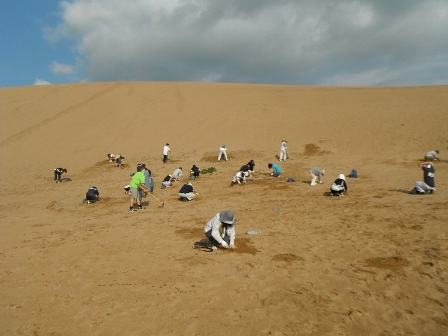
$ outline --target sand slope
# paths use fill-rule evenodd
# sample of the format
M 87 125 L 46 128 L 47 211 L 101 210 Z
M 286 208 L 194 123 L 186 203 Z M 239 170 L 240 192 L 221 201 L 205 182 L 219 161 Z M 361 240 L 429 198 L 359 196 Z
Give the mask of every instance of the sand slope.
M 428 150 L 440 149 L 442 158 L 448 158 L 448 86 L 404 88 L 338 88 L 196 83 L 93 83 L 87 84 L 0 88 L 1 213 L 0 230 L 0 295 L 1 301 L 0 334 L 11 335 L 245 335 L 444 335 L 448 333 L 448 226 L 448 161 L 435 162 L 437 193 L 420 197 L 406 194 L 423 174 L 417 165 Z M 209 253 L 191 248 L 194 242 L 203 239 L 203 226 L 216 212 L 233 208 L 237 217 L 237 250 Z M 148 164 L 156 180 L 155 196 L 166 203 L 164 207 L 152 196 L 144 199 L 147 210 L 128 213 L 129 197 L 122 192 L 138 162 Z M 194 163 L 201 168 L 216 167 L 217 171 L 192 181 L 201 198 L 189 203 L 176 200 L 181 183 L 163 191 L 159 188 L 162 178 L 181 165 L 187 172 Z M 350 193 L 341 199 L 325 196 L 338 173 L 347 174 L 357 168 L 360 178 L 347 180 Z M 241 187 L 229 185 L 236 170 L 252 158 L 257 163 L 254 180 Z M 279 179 L 268 177 L 267 163 L 276 161 L 282 137 L 288 140 L 289 161 L 280 164 L 284 172 Z M 323 185 L 309 186 L 308 168 L 316 166 L 327 170 Z M 81 201 L 90 185 L 97 185 L 103 199 L 98 203 L 84 206 Z M 109 152 L 125 155 L 125 169 L 117 169 L 104 159 Z M 67 168 L 70 182 L 53 184 L 52 170 L 57 167 Z M 215 162 L 220 144 L 228 145 L 229 162 Z M 168 141 L 173 152 L 167 165 L 162 163 L 162 148 Z M 260 229 L 260 236 L 244 235 L 249 229 Z M 288 176 L 296 179 L 297 183 L 286 183 Z

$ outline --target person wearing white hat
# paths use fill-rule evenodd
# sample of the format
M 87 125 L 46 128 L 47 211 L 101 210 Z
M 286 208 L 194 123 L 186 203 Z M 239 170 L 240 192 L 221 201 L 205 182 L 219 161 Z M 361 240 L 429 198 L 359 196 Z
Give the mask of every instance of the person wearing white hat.
M 218 156 L 218 160 L 219 162 L 224 155 L 225 160 L 228 161 L 228 158 L 226 152 L 226 145 L 222 145 L 220 148 L 220 151 Z
M 236 248 L 234 242 L 236 233 L 235 226 L 236 219 L 233 210 L 225 210 L 217 214 L 205 225 L 204 230 L 206 236 L 210 241 L 212 248 L 212 250 L 216 250 L 220 245 L 224 248 Z
M 344 174 L 339 174 L 338 177 L 331 186 L 330 190 L 331 196 L 344 196 L 344 191 L 348 191 L 348 187 L 346 183 Z

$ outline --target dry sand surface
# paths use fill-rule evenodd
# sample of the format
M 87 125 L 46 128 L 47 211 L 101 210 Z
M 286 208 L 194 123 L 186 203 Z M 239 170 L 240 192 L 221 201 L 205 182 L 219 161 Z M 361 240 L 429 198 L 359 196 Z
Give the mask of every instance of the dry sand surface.
M 418 164 L 427 151 L 439 148 L 441 159 L 448 158 L 448 87 L 380 88 L 342 88 L 188 83 L 93 83 L 85 84 L 0 88 L 1 120 L 0 335 L 448 335 L 448 161 L 435 162 L 437 191 L 432 195 L 409 195 L 415 181 L 424 179 Z M 220 249 L 212 253 L 191 247 L 205 237 L 202 229 L 209 219 L 224 209 L 233 209 L 237 218 L 236 251 Z M 129 213 L 129 196 L 122 191 L 137 163 L 146 163 L 156 180 L 155 194 L 165 205 L 149 195 L 144 200 L 145 210 Z M 194 163 L 202 169 L 216 166 L 217 171 L 192 181 L 201 197 L 191 202 L 179 202 L 177 194 L 182 182 L 162 191 L 160 181 L 180 165 L 187 172 Z M 358 179 L 347 179 L 349 191 L 343 198 L 328 197 L 329 187 L 339 173 L 349 174 L 352 169 L 358 170 Z M 257 163 L 253 180 L 242 186 L 229 186 L 235 172 L 252 158 Z M 284 172 L 280 178 L 269 177 L 267 163 L 276 162 L 282 137 L 288 140 L 289 161 L 279 163 Z M 310 186 L 308 169 L 315 166 L 327 170 L 323 185 Z M 97 185 L 102 199 L 96 204 L 81 204 L 88 187 Z M 125 168 L 117 169 L 105 159 L 108 152 L 125 156 Z M 66 167 L 70 181 L 53 184 L 53 168 Z M 172 152 L 169 163 L 162 164 L 162 147 L 169 141 Z M 217 162 L 219 146 L 226 143 L 230 160 Z M 245 235 L 250 228 L 262 231 L 256 236 Z M 298 180 L 294 183 L 286 182 L 288 176 Z

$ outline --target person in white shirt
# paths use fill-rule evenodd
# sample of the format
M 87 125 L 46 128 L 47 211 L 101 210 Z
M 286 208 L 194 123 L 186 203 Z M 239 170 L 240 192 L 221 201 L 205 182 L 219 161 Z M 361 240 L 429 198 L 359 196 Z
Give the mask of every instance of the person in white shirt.
M 172 175 L 174 179 L 179 180 L 183 180 L 184 178 L 182 170 L 182 167 L 178 167 L 180 168 L 175 169 Z
M 279 161 L 286 161 L 287 157 L 287 151 L 286 153 L 287 147 L 287 140 L 282 140 L 281 146 L 280 149 Z
M 226 145 L 222 145 L 220 148 L 220 151 L 218 157 L 218 161 L 220 161 L 222 157 L 223 155 L 225 159 L 227 162 L 228 160 L 228 158 L 226 152 Z
M 210 241 L 212 250 L 216 250 L 220 245 L 224 248 L 236 248 L 234 242 L 236 233 L 235 226 L 236 219 L 233 210 L 225 210 L 217 214 L 205 225 L 204 230 L 206 236 Z
M 168 154 L 172 152 L 171 151 L 169 147 L 169 143 L 166 143 L 166 144 L 163 149 L 163 163 L 166 163 L 168 159 Z

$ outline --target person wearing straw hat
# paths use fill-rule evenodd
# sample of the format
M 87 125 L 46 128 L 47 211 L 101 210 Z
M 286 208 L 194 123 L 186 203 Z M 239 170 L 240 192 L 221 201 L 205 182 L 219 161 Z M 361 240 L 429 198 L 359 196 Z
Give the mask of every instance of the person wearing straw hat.
M 217 250 L 218 246 L 225 248 L 236 248 L 234 243 L 236 234 L 235 229 L 235 225 L 236 219 L 233 210 L 225 210 L 217 214 L 205 225 L 204 230 L 206 237 L 210 240 L 212 251 Z

